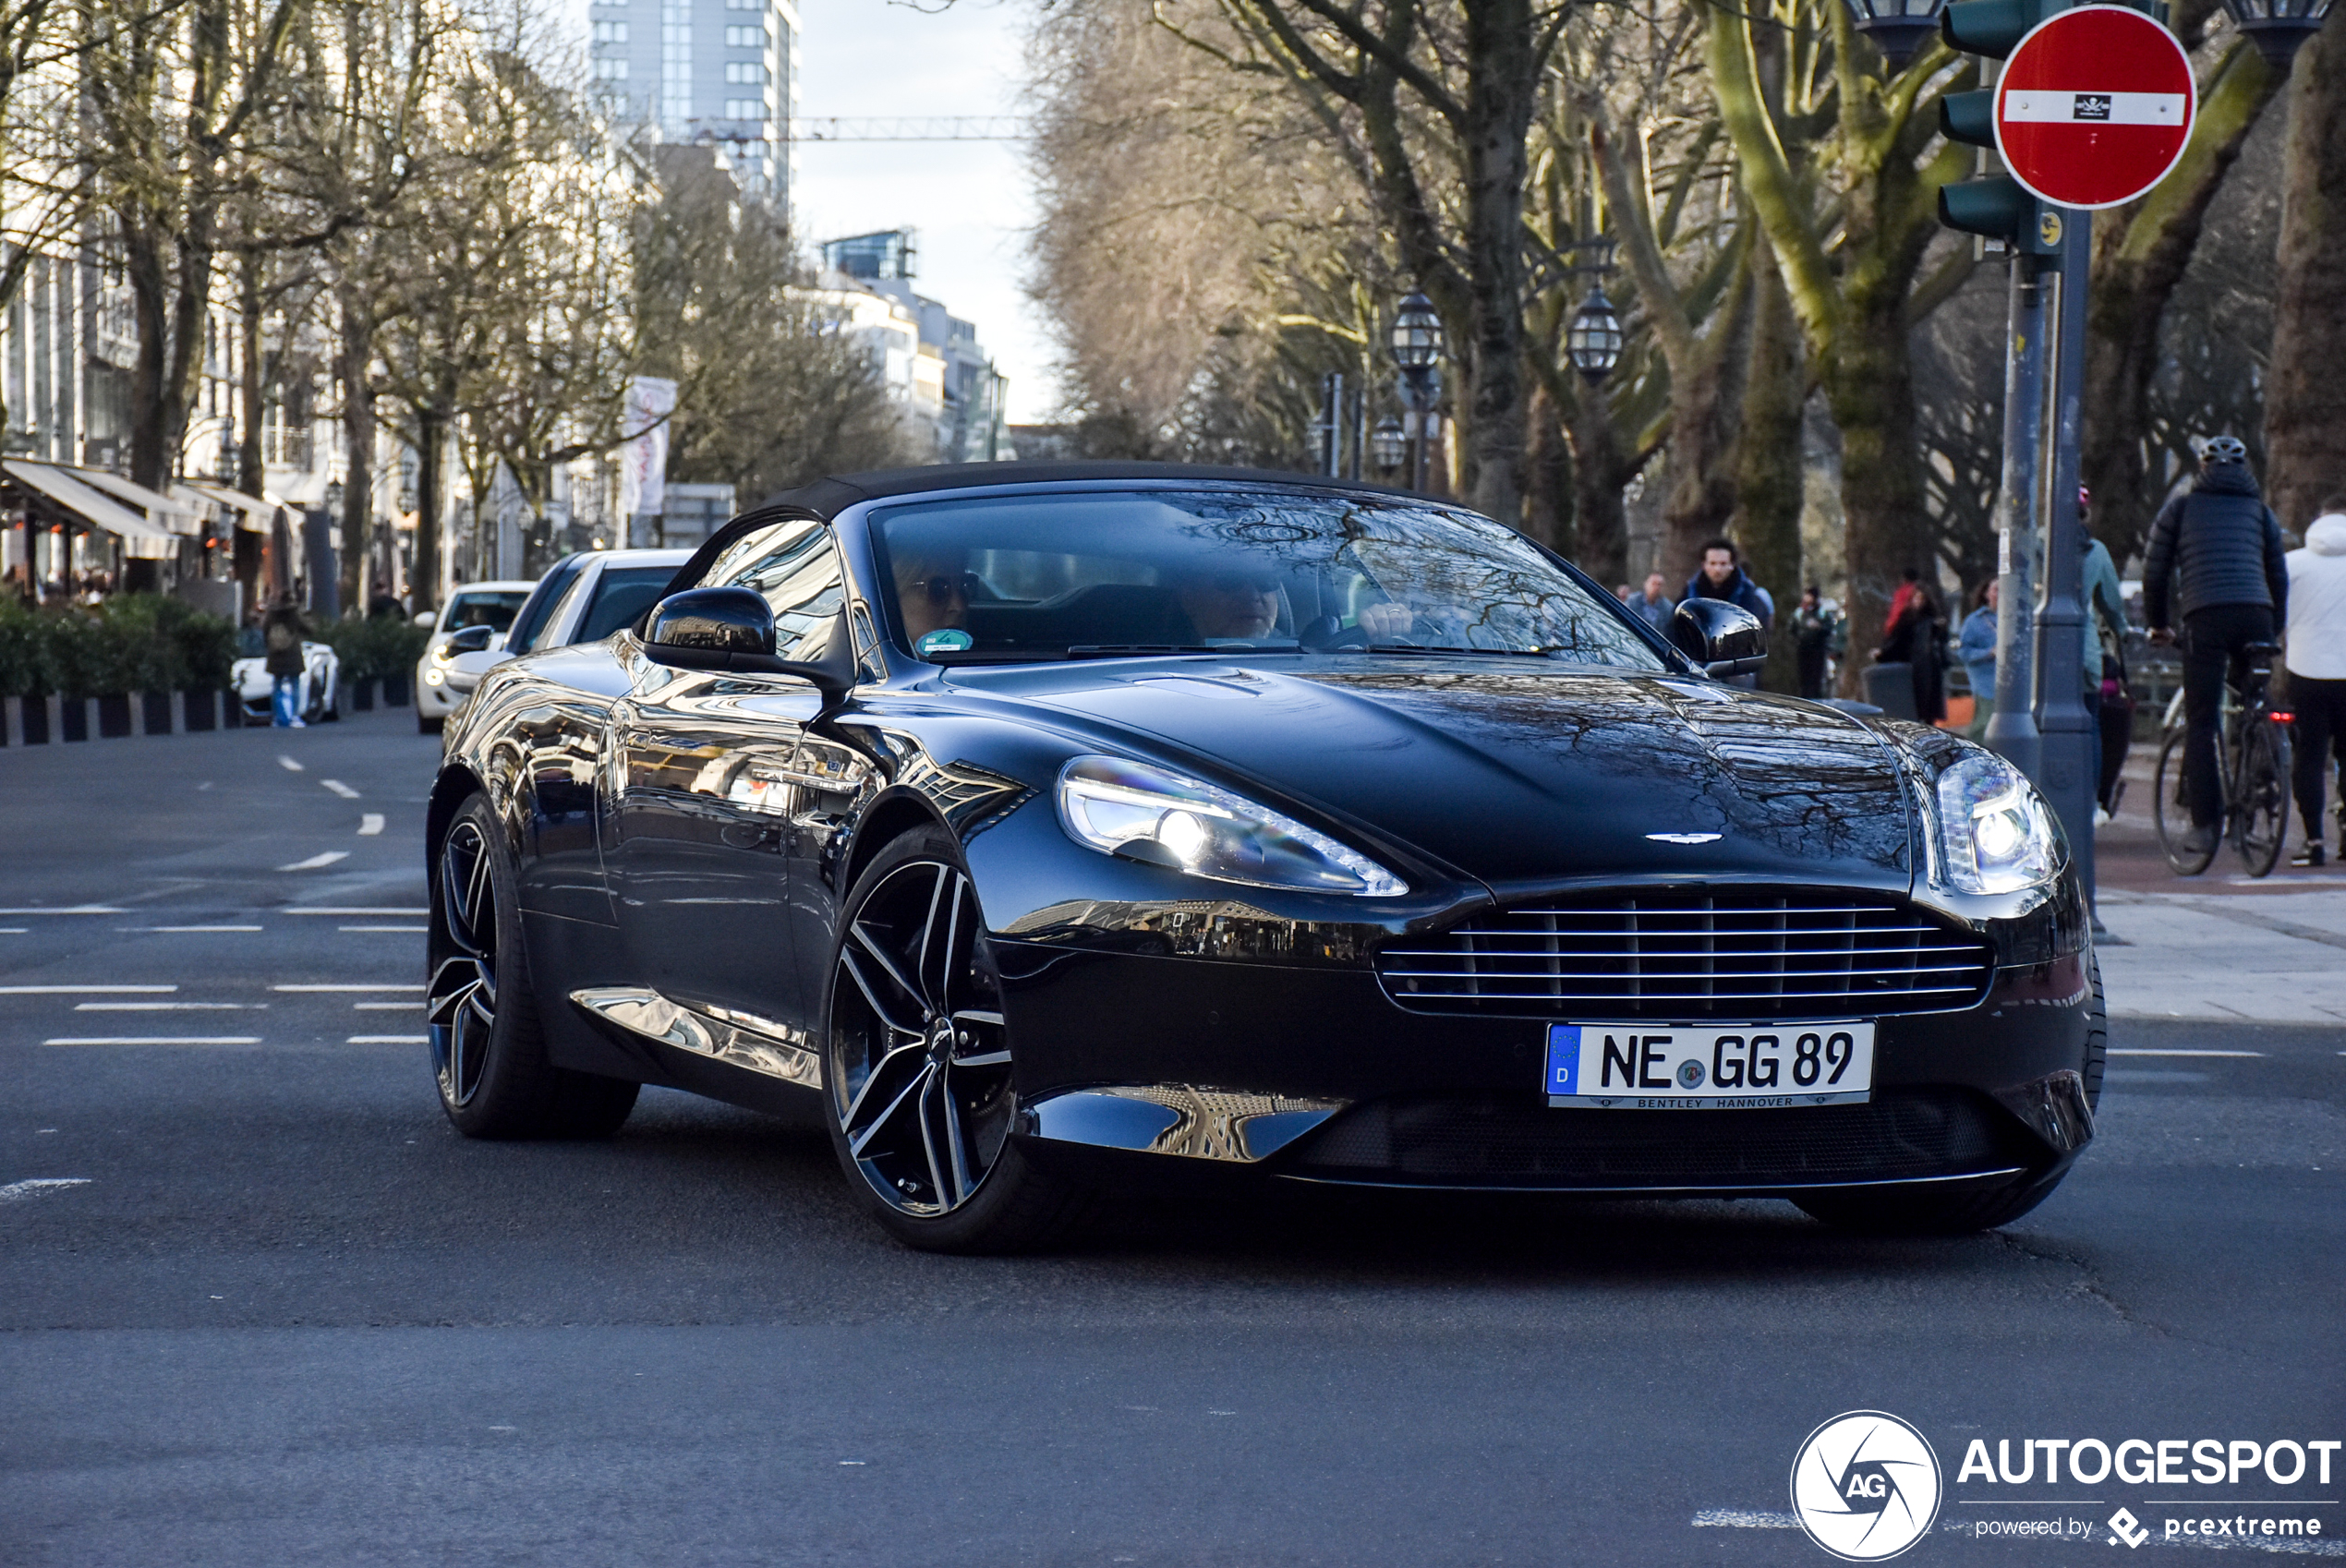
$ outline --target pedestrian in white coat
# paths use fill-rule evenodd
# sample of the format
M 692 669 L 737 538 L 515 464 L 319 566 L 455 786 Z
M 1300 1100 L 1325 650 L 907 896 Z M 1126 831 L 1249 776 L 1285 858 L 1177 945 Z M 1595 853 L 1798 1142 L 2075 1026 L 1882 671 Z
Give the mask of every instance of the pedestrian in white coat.
M 2325 863 L 2325 831 L 2322 819 L 2328 777 L 2334 766 L 2346 770 L 2346 497 L 2326 503 L 2322 514 L 2307 529 L 2305 545 L 2286 556 L 2290 583 L 2285 638 L 2289 701 L 2295 715 L 2294 790 L 2305 834 L 2305 845 L 2291 862 L 2295 867 L 2316 867 Z M 2341 859 L 2346 859 L 2346 775 L 2340 775 Z

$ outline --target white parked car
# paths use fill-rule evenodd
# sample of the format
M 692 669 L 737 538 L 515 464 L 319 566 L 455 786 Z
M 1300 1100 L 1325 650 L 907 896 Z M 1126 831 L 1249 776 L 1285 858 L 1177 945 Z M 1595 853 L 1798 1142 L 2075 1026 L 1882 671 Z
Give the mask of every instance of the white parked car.
M 339 720 L 339 659 L 331 645 L 307 639 L 302 644 L 305 669 L 296 700 L 296 712 L 305 723 Z M 272 719 L 273 678 L 267 672 L 265 657 L 240 657 L 231 664 L 231 682 L 248 723 L 269 724 Z
M 511 657 L 552 647 L 599 641 L 631 624 L 662 596 L 674 574 L 694 553 L 687 549 L 639 549 L 581 552 L 564 558 L 548 571 L 502 638 L 479 650 L 454 652 L 447 661 L 442 683 L 453 706 L 470 694 L 487 670 Z
M 470 583 L 454 588 L 431 621 L 432 634 L 415 669 L 414 698 L 419 731 L 435 732 L 463 698 L 463 694 L 452 694 L 447 685 L 448 666 L 456 654 L 449 648 L 451 638 L 472 627 L 487 627 L 492 646 L 507 632 L 536 585 L 527 579 Z

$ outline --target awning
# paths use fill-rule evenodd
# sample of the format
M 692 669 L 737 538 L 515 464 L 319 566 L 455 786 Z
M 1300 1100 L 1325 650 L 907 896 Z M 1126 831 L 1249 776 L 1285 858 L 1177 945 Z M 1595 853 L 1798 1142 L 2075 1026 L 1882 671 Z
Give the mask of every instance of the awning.
M 9 460 L 0 465 L 9 476 L 42 494 L 93 526 L 119 536 L 127 554 L 134 558 L 161 560 L 175 559 L 177 552 L 176 539 L 171 533 L 114 501 L 59 466 L 21 460 Z
M 149 521 L 174 534 L 197 535 L 203 531 L 198 512 L 184 503 L 107 471 L 84 468 L 66 469 L 69 476 L 143 509 Z
M 278 508 L 275 503 L 248 496 L 224 486 L 207 481 L 187 480 L 185 487 L 238 513 L 237 526 L 248 531 L 267 533 L 272 530 Z

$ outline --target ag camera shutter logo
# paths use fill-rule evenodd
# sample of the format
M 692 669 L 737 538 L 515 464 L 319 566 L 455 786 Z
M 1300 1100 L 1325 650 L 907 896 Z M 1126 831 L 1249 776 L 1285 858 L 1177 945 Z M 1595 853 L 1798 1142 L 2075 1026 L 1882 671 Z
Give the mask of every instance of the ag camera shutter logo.
M 1796 1517 L 1812 1541 L 1832 1555 L 1848 1562 L 1879 1562 L 1899 1555 L 1930 1530 L 1942 1501 L 1942 1475 L 1933 1451 L 1919 1430 L 1897 1417 L 1876 1411 L 1854 1411 L 1833 1417 L 1811 1432 L 1796 1453 L 1791 1475 L 1791 1499 Z

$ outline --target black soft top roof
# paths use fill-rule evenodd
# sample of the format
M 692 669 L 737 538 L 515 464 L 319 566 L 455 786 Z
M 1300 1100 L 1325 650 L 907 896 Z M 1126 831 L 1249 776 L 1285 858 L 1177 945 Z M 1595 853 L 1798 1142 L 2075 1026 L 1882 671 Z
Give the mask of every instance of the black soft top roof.
M 1398 495 L 1409 493 L 1377 484 L 1292 472 L 1139 461 L 1067 461 L 989 463 L 931 465 L 828 477 L 770 498 L 756 510 L 788 509 L 829 519 L 856 503 L 880 498 L 984 486 L 1024 485 L 1057 481 L 1143 480 L 1189 480 L 1254 483 L 1282 487 L 1362 491 Z

